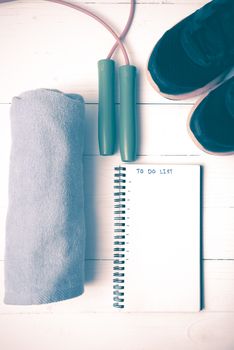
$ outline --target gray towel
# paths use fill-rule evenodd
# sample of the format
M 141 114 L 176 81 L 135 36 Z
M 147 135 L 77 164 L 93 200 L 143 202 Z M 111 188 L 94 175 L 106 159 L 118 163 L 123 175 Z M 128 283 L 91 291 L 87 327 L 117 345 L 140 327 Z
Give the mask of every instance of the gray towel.
M 5 268 L 5 296 L 4 303 L 9 304 L 37 304 L 54 302 L 78 296 L 83 293 L 84 283 L 84 262 L 85 234 L 82 155 L 83 151 L 84 119 L 84 103 L 81 96 L 73 94 L 64 94 L 56 90 L 39 89 L 34 91 L 28 91 L 13 99 L 11 109 L 12 146 L 11 151 L 9 183 L 9 203 L 6 227 Z

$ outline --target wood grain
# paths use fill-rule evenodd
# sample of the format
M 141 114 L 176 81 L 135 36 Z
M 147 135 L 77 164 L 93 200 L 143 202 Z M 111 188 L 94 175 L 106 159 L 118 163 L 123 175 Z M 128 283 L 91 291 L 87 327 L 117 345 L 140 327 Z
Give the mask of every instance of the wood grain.
M 0 58 L 0 71 L 2 91 L 0 97 L 0 102 L 10 102 L 11 97 L 25 90 L 41 87 L 56 88 L 64 91 L 81 93 L 88 102 L 97 102 L 97 61 L 106 57 L 114 41 L 111 35 L 92 19 L 69 8 L 42 1 L 19 1 L 2 5 L 0 13 L 0 41 L 3 48 Z M 201 3 L 194 1 L 189 1 L 186 5 L 180 4 L 176 6 L 161 1 L 154 3 L 146 2 L 138 4 L 133 24 L 126 40 L 128 51 L 131 58 L 131 62 L 137 66 L 139 79 L 139 101 L 146 103 L 169 102 L 156 93 L 148 83 L 146 75 L 147 60 L 156 42 L 164 32 L 167 29 L 186 16 L 197 9 Z M 116 2 L 112 3 L 101 3 L 85 4 L 85 6 L 109 20 L 111 12 L 115 15 L 111 17 L 111 24 L 119 33 L 126 22 L 129 10 L 129 4 Z M 119 65 L 125 64 L 119 52 L 116 56 Z M 104 41 L 105 45 L 99 45 Z
M 203 221 L 202 225 L 203 271 L 202 286 L 205 310 L 195 314 L 135 313 L 119 313 L 112 310 L 112 246 L 113 232 L 112 211 L 112 169 L 120 160 L 118 152 L 112 157 L 99 157 L 97 139 L 97 61 L 106 56 L 113 43 L 112 37 L 93 21 L 70 9 L 41 0 L 32 1 L 20 0 L 0 5 L 0 43 L 1 47 L 0 64 L 0 162 L 1 166 L 0 185 L 0 348 L 6 350 L 31 349 L 38 350 L 55 348 L 59 350 L 69 349 L 100 350 L 110 349 L 141 350 L 234 350 L 233 324 L 234 320 L 234 168 L 233 157 L 214 157 L 200 151 L 189 138 L 186 128 L 187 117 L 195 100 L 173 102 L 165 99 L 155 92 L 148 82 L 146 76 L 147 59 L 155 43 L 168 28 L 209 1 L 203 0 L 138 0 L 135 19 L 125 43 L 132 61 L 138 67 L 139 87 L 138 97 L 139 153 L 138 163 L 195 163 L 203 165 Z M 12 97 L 23 91 L 40 87 L 53 88 L 82 94 L 86 100 L 85 149 L 84 163 L 85 173 L 85 198 L 87 225 L 86 271 L 86 287 L 84 296 L 63 302 L 39 306 L 7 306 L 3 304 L 4 284 L 4 256 L 5 222 L 8 198 L 8 171 L 11 139 L 10 134 L 9 109 Z M 129 2 L 114 0 L 88 1 L 76 1 L 107 19 L 119 33 L 128 17 Z M 124 63 L 119 51 L 115 56 L 119 66 Z

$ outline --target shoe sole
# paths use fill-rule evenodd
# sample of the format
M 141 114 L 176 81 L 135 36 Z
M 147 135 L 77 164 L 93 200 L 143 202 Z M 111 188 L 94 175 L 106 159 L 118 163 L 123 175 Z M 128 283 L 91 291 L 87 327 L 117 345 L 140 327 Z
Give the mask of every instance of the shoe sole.
M 234 151 L 228 152 L 215 152 L 209 151 L 203 147 L 203 145 L 197 140 L 190 127 L 190 122 L 193 114 L 195 110 L 198 106 L 206 97 L 206 96 L 210 93 L 208 92 L 203 96 L 195 103 L 188 116 L 186 126 L 187 126 L 187 130 L 191 138 L 198 148 L 207 153 L 211 155 L 220 156 L 234 155 Z

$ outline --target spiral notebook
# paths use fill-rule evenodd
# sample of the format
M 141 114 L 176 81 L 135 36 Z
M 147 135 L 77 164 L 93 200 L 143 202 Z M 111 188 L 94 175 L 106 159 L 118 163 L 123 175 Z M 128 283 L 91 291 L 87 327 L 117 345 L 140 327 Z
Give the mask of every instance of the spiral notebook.
M 113 306 L 127 311 L 146 312 L 188 312 L 199 311 L 201 307 L 200 302 L 200 213 L 201 204 L 200 200 L 201 196 L 200 175 L 201 170 L 199 165 L 151 165 L 125 164 L 114 167 L 114 243 L 113 270 Z

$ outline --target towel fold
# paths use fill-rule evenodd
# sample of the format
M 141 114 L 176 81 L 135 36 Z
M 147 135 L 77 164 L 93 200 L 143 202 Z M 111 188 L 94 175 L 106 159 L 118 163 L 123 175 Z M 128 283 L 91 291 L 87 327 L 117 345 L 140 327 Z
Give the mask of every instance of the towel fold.
M 83 181 L 83 166 L 82 161 L 84 126 L 84 103 L 81 95 L 71 94 L 64 94 L 56 90 L 39 89 L 23 93 L 18 97 L 13 98 L 11 109 L 12 144 L 11 151 L 9 183 L 9 200 L 6 227 L 5 265 L 5 304 L 11 304 L 26 305 L 48 303 L 75 297 L 83 293 L 84 287 L 84 260 L 85 238 Z

